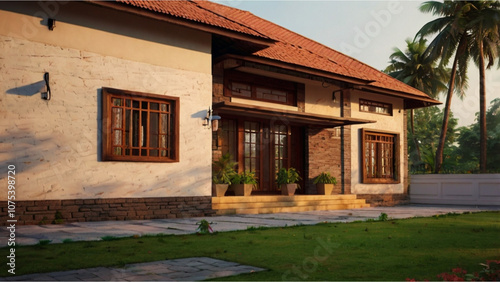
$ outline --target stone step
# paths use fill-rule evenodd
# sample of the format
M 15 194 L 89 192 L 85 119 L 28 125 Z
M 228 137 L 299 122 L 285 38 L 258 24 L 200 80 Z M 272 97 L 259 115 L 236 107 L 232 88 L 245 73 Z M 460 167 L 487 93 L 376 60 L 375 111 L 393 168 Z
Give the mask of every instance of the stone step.
M 251 208 L 274 207 L 293 207 L 314 206 L 337 205 L 346 204 L 361 203 L 365 203 L 365 200 L 347 199 L 337 199 L 333 200 L 310 200 L 286 201 L 264 202 L 244 202 L 222 203 L 212 203 L 212 209 L 242 209 Z
M 369 207 L 371 206 L 368 204 L 341 204 L 337 205 L 332 205 L 312 206 L 290 207 L 266 207 L 258 208 L 236 209 L 221 209 L 216 211 L 216 215 L 222 215 L 245 214 L 256 214 L 275 213 L 298 212 L 310 211 L 327 210 L 332 210 L 353 209 Z
M 325 200 L 348 199 L 357 199 L 357 196 L 354 194 L 340 194 L 336 195 L 299 195 L 289 196 L 277 195 L 259 196 L 261 195 L 253 196 L 236 196 L 216 197 L 212 197 L 212 203 L 230 203 L 253 202 L 261 202 L 294 201 L 298 201 L 305 200 L 309 201 L 318 200 Z
M 322 210 L 331 210 L 348 209 L 370 207 L 370 205 L 366 203 L 364 199 L 357 199 L 356 195 L 351 194 L 347 195 L 308 195 L 286 196 L 273 195 L 271 196 L 254 196 L 244 197 L 240 196 L 230 197 L 212 197 L 212 207 L 218 215 L 241 214 L 279 213 L 280 212 L 296 212 Z

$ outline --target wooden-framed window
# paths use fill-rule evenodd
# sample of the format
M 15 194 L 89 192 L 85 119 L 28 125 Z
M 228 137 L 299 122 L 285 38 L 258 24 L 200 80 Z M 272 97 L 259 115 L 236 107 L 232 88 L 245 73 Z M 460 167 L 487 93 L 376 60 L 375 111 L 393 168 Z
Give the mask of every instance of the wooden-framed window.
M 225 96 L 249 99 L 295 106 L 297 106 L 297 93 L 299 85 L 293 82 L 266 77 L 251 74 L 235 71 L 229 71 L 225 73 L 225 83 L 224 94 Z
M 362 146 L 362 159 L 363 183 L 400 183 L 399 170 L 399 134 L 382 132 L 364 129 L 361 130 Z
M 363 112 L 367 112 L 385 115 L 389 115 L 392 116 L 392 104 L 385 103 L 367 100 L 365 99 L 360 99 L 359 102 L 359 111 Z
M 103 125 L 102 129 L 103 135 L 102 160 L 107 161 L 133 161 L 156 162 L 179 162 L 179 98 L 102 87 L 102 115 Z

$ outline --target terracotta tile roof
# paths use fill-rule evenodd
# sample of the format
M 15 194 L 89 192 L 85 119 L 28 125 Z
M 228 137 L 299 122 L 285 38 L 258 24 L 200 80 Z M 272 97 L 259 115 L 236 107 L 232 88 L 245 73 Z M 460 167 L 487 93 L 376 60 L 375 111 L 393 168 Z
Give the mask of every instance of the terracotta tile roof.
M 397 80 L 368 65 L 319 43 L 271 22 L 256 16 L 249 12 L 203 0 L 165 1 L 121 0 L 116 0 L 136 7 L 208 25 L 214 26 L 249 35 L 273 39 L 277 42 L 268 47 L 251 54 L 255 56 L 278 61 L 285 63 L 333 73 L 334 74 L 357 79 L 372 81 L 369 85 L 375 87 L 409 94 L 429 99 L 428 95 Z
M 164 14 L 183 19 L 221 28 L 245 34 L 263 38 L 268 38 L 268 37 L 249 26 L 241 24 L 237 21 L 229 20 L 216 11 L 212 11 L 200 6 L 198 2 L 185 0 L 179 1 L 162 1 L 140 0 L 116 0 L 116 2 L 127 4 L 136 7 L 153 12 Z M 223 7 L 225 6 L 219 5 L 219 6 Z

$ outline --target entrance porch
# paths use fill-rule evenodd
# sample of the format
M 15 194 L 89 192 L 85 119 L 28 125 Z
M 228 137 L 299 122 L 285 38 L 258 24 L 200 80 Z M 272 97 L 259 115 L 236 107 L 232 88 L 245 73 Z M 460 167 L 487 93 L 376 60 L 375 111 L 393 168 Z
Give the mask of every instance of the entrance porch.
M 306 195 L 284 196 L 279 195 L 261 196 L 253 196 L 247 197 L 241 196 L 219 197 L 212 197 L 212 209 L 215 210 L 217 215 L 244 214 L 258 214 L 269 213 L 292 212 L 297 212 L 321 210 L 337 210 L 370 207 L 370 205 L 366 203 L 364 199 L 357 199 L 356 194 L 344 194 L 340 195 Z

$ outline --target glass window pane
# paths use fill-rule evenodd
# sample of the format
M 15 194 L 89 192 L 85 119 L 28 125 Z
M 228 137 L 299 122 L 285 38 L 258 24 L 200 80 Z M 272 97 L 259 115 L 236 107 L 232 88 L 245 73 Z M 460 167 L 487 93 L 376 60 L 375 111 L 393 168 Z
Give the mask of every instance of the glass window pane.
M 119 156 L 120 156 L 122 152 L 122 148 L 120 147 L 114 147 L 113 150 L 113 154 Z
M 151 102 L 150 105 L 150 109 L 153 110 L 159 110 L 159 103 L 155 103 Z
M 122 99 L 116 98 L 112 98 L 112 102 L 113 106 L 121 106 Z
M 167 114 L 162 114 L 160 115 L 161 119 L 160 132 L 158 132 L 162 134 L 166 134 L 168 133 L 168 129 L 169 121 L 168 119 L 169 115 Z
M 232 94 L 236 96 L 251 97 L 251 86 L 247 84 L 235 82 L 232 82 L 231 85 Z
M 159 119 L 159 114 L 157 113 L 151 112 L 150 115 L 149 141 L 149 146 L 154 148 L 158 147 Z
M 139 130 L 140 126 L 139 125 L 139 111 L 133 111 L 132 116 L 132 146 L 134 147 L 138 147 L 140 138 L 139 140 L 140 135 Z
M 131 114 L 131 110 L 125 110 L 125 145 L 128 146 L 130 142 L 129 140 L 130 138 L 130 132 Z
M 122 128 L 122 108 L 112 108 L 112 127 L 115 128 Z
M 121 145 L 122 143 L 122 131 L 120 130 L 114 130 L 113 139 L 113 145 Z

